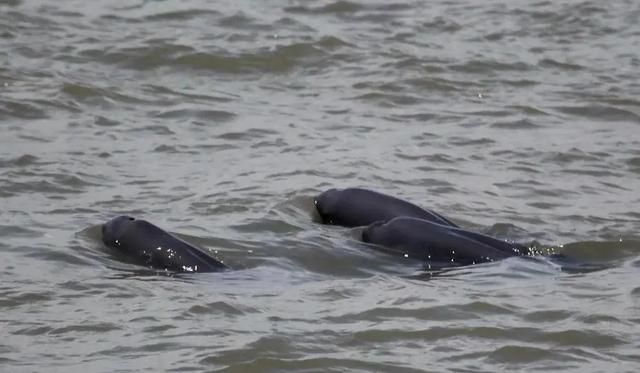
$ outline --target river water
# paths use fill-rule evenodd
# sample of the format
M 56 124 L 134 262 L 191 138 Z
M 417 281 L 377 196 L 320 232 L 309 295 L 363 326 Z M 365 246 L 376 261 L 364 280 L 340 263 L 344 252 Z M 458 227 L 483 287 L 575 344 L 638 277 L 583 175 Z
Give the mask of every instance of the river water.
M 640 363 L 640 3 L 631 0 L 595 1 L 261 1 L 53 1 L 5 0 L 0 2 L 0 338 L 0 372 L 153 372 L 162 371 L 283 372 L 478 372 L 483 371 L 638 372 Z M 464 227 L 602 264 L 598 271 L 562 271 L 552 261 L 515 258 L 426 276 L 417 264 L 369 250 L 354 239 L 358 231 L 317 224 L 311 198 L 327 188 L 361 186 L 398 196 L 441 213 Z M 236 271 L 172 276 L 121 262 L 100 243 L 99 224 L 121 213 L 148 220 L 216 253 Z

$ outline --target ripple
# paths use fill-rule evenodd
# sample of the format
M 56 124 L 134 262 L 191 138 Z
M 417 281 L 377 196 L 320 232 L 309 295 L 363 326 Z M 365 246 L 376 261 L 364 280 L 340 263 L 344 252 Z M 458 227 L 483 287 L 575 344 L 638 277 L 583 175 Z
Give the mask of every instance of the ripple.
M 15 118 L 31 120 L 38 119 L 45 119 L 49 117 L 45 110 L 34 104 L 27 101 L 20 102 L 8 100 L 0 99 L 0 118 L 6 119 Z
M 420 25 L 422 29 L 426 32 L 454 33 L 459 31 L 463 29 L 463 26 L 451 19 L 444 17 L 440 16 L 436 16 L 430 21 L 424 22 Z
M 536 311 L 527 313 L 523 315 L 526 320 L 532 322 L 555 322 L 562 321 L 568 319 L 572 317 L 572 313 L 568 311 L 564 310 L 546 310 L 544 311 Z
M 637 43 L 640 27 L 630 2 L 432 2 L 428 3 L 342 0 L 271 2 L 228 1 L 214 5 L 205 1 L 59 2 L 5 2 L 0 7 L 0 202 L 0 305 L 6 338 L 0 345 L 4 371 L 127 371 L 321 371 L 337 372 L 392 371 L 611 371 L 637 363 L 638 287 L 640 213 L 636 213 L 640 159 Z M 527 242 L 537 251 L 560 253 L 552 258 L 513 259 L 482 266 L 433 273 L 362 246 L 357 237 L 361 230 L 320 225 L 310 197 L 329 187 L 364 186 L 427 203 L 455 216 L 464 225 L 499 238 Z M 99 223 L 119 213 L 145 216 L 161 226 L 176 227 L 181 238 L 215 251 L 239 270 L 210 275 L 174 276 L 130 265 L 104 251 Z
M 0 225 L 0 235 L 8 237 L 41 237 L 44 235 L 42 232 L 32 229 L 27 228 L 22 226 L 8 225 Z
M 491 127 L 496 128 L 504 129 L 521 130 L 528 130 L 543 127 L 527 119 L 520 119 L 522 120 L 513 121 L 497 122 L 492 124 Z
M 198 118 L 198 119 L 216 122 L 227 121 L 236 117 L 236 114 L 229 112 L 220 110 L 192 109 L 175 109 L 173 110 L 167 110 L 159 112 L 155 112 L 149 113 L 155 117 L 165 119 L 192 118 Z
M 219 135 L 218 136 L 219 139 L 230 140 L 249 140 L 260 139 L 272 135 L 278 134 L 278 132 L 272 130 L 256 128 L 252 128 L 242 132 L 230 132 Z
M 592 118 L 601 120 L 620 121 L 627 121 L 640 123 L 640 115 L 630 111 L 610 106 L 596 105 L 592 105 L 588 106 L 556 106 L 551 108 L 562 113 L 581 117 Z
M 100 323 L 88 323 L 75 325 L 71 325 L 62 327 L 54 328 L 48 334 L 54 335 L 77 334 L 81 334 L 86 333 L 90 334 L 99 333 L 104 333 L 122 329 L 118 326 L 110 323 L 98 322 Z
M 319 371 L 335 373 L 348 371 L 361 372 L 374 372 L 391 371 L 402 373 L 424 373 L 424 369 L 417 369 L 404 366 L 404 364 L 394 364 L 382 362 L 373 362 L 368 359 L 364 358 L 360 360 L 350 357 L 346 358 L 318 357 L 297 357 L 281 358 L 261 356 L 251 360 L 244 359 L 240 362 L 234 362 L 233 366 L 229 366 L 225 370 L 231 372 L 251 372 L 276 371 L 295 371 L 308 372 Z M 200 361 L 201 364 L 212 364 L 216 365 L 220 364 L 220 359 L 211 358 L 207 358 Z
M 292 45 L 279 47 L 274 51 L 255 54 L 249 54 L 237 57 L 233 56 L 223 56 L 204 53 L 197 53 L 188 55 L 184 55 L 175 59 L 173 63 L 178 66 L 216 71 L 223 73 L 238 74 L 256 72 L 286 72 L 296 67 L 305 59 L 309 57 L 318 56 L 318 51 L 308 44 L 296 44 Z
M 462 91 L 467 84 L 463 84 L 463 82 L 460 82 L 446 79 L 434 77 L 430 77 L 426 78 L 411 79 L 404 82 L 408 85 L 420 89 L 447 92 Z
M 168 127 L 164 125 L 145 125 L 147 126 L 138 127 L 127 130 L 129 132 L 134 132 L 132 133 L 140 132 L 144 132 L 165 136 L 175 135 L 175 132 L 173 131 Z
M 104 92 L 100 89 L 86 85 L 78 84 L 67 83 L 62 86 L 61 91 L 62 92 L 71 96 L 75 98 L 82 99 L 91 97 L 102 96 L 104 95 Z
M 503 340 L 503 339 L 516 336 L 513 330 L 506 330 L 498 328 L 488 327 L 479 327 L 462 329 L 451 327 L 434 327 L 429 329 L 409 330 L 401 330 L 393 329 L 387 330 L 373 329 L 357 332 L 353 334 L 353 339 L 368 343 L 373 342 L 377 343 L 386 342 L 390 342 L 396 340 L 405 340 L 435 341 L 462 336 L 478 337 L 484 339 Z M 523 333 L 524 329 L 520 329 L 520 335 L 529 333 Z
M 207 94 L 192 93 L 181 90 L 172 89 L 169 87 L 150 84 L 144 87 L 145 90 L 155 95 L 166 95 L 175 100 L 176 99 L 194 101 L 203 101 L 208 103 L 213 102 L 224 103 L 231 102 L 238 97 L 230 93 L 214 92 L 223 95 L 215 95 L 209 90 L 207 90 Z
M 119 64 L 132 69 L 143 70 L 165 66 L 169 66 L 182 69 L 186 68 L 206 70 L 220 73 L 235 74 L 256 73 L 260 72 L 281 73 L 290 71 L 297 68 L 321 67 L 326 56 L 333 51 L 338 49 L 347 44 L 335 37 L 323 37 L 314 42 L 300 42 L 288 44 L 277 45 L 272 48 L 261 48 L 255 52 L 234 54 L 197 51 L 193 48 L 177 44 L 155 45 L 132 48 L 125 48 L 110 52 L 92 49 L 83 51 L 82 55 L 93 59 Z
M 488 355 L 489 359 L 496 362 L 510 364 L 519 364 L 544 361 L 547 360 L 562 362 L 566 364 L 568 361 L 573 362 L 587 362 L 588 360 L 577 358 L 561 352 L 535 347 L 513 345 L 515 346 L 504 346 L 492 351 Z
M 39 325 L 37 326 L 33 326 L 13 331 L 11 334 L 16 335 L 34 336 L 45 335 L 49 334 L 50 332 L 54 330 L 54 328 L 49 326 L 43 326 Z
M 560 203 L 540 202 L 528 202 L 527 205 L 533 207 L 544 210 L 551 210 L 564 207 L 564 206 L 568 206 L 568 205 L 564 203 Z
M 100 116 L 97 116 L 94 123 L 98 126 L 103 127 L 113 127 L 118 126 L 122 123 L 121 122 Z
M 67 187 L 70 185 L 60 185 L 57 183 L 44 180 L 39 181 L 23 182 L 4 181 L 4 184 L 0 179 L 0 185 L 3 185 L 3 192 L 4 192 L 10 195 L 16 195 L 32 193 L 40 194 L 45 193 L 50 195 L 57 194 L 75 194 L 83 191 L 73 187 Z
M 195 155 L 199 153 L 196 151 L 182 150 L 185 148 L 169 145 L 163 144 L 158 146 L 153 149 L 154 152 L 172 154 L 193 154 Z
M 10 292 L 2 291 L 2 298 L 0 298 L 0 308 L 4 309 L 18 307 L 22 306 L 35 304 L 48 302 L 54 298 L 50 292 L 24 292 L 8 291 Z
M 506 63 L 495 61 L 475 60 L 466 62 L 463 64 L 454 64 L 447 66 L 450 70 L 458 72 L 480 74 L 486 74 L 494 72 L 507 71 L 513 71 L 522 72 L 530 70 L 531 66 L 522 62 Z
M 0 168 L 26 167 L 39 164 L 40 163 L 39 158 L 33 155 L 29 154 L 25 154 L 16 158 L 5 160 L 0 159 Z
M 495 140 L 488 138 L 483 138 L 477 139 L 461 137 L 454 137 L 450 138 L 448 142 L 456 146 L 485 146 L 491 144 L 495 144 L 496 142 Z
M 51 250 L 44 250 L 40 248 L 36 250 L 31 249 L 29 250 L 25 250 L 25 257 L 37 259 L 54 262 L 62 263 L 66 265 L 87 266 L 94 265 L 90 262 L 84 258 L 76 254 L 59 251 Z
M 538 108 L 532 106 L 520 105 L 516 105 L 509 108 L 513 109 L 518 110 L 522 112 L 522 114 L 531 115 L 536 115 L 545 116 L 550 115 L 550 114 Z
M 316 8 L 301 6 L 296 6 L 286 7 L 285 11 L 292 13 L 299 13 L 322 14 L 331 14 L 352 13 L 366 9 L 365 6 L 354 2 L 339 0 L 320 7 L 314 7 Z
M 187 9 L 185 10 L 181 10 L 162 12 L 157 13 L 145 16 L 142 20 L 149 21 L 159 21 L 161 22 L 177 20 L 180 21 L 187 21 L 196 18 L 218 17 L 222 14 L 220 12 L 210 9 Z
M 617 177 L 621 177 L 624 175 L 619 172 L 615 172 L 605 169 L 600 170 L 592 169 L 588 169 L 563 169 L 562 172 L 565 173 L 579 175 L 585 175 L 599 177 L 610 176 Z
M 576 64 L 564 63 L 556 61 L 552 59 L 547 58 L 539 61 L 538 65 L 542 67 L 548 67 L 562 69 L 562 70 L 577 71 L 585 69 L 584 67 Z
M 259 31 L 269 31 L 274 30 L 273 26 L 269 24 L 263 24 L 259 23 L 256 19 L 244 13 L 238 13 L 236 14 L 220 18 L 218 22 L 222 26 L 227 28 L 245 30 L 247 29 Z

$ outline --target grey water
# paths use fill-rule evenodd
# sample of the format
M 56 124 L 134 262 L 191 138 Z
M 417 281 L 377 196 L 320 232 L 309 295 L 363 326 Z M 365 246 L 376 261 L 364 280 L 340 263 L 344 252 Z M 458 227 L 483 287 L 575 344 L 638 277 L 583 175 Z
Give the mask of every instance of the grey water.
M 0 372 L 152 372 L 163 371 L 270 372 L 494 372 L 498 371 L 637 372 L 640 368 L 640 9 L 638 1 L 445 1 L 309 1 L 297 0 L 235 1 L 174 0 L 152 1 L 2 0 L 0 6 Z M 604 265 L 599 271 L 566 272 L 550 261 L 513 259 L 457 269 L 429 278 L 416 263 L 384 255 L 359 244 L 355 230 L 320 225 L 315 221 L 312 197 L 329 187 L 364 187 L 397 196 L 443 214 L 461 226 Z M 121 262 L 100 243 L 99 224 L 121 213 L 145 219 L 209 250 L 237 270 L 223 273 L 173 275 Z

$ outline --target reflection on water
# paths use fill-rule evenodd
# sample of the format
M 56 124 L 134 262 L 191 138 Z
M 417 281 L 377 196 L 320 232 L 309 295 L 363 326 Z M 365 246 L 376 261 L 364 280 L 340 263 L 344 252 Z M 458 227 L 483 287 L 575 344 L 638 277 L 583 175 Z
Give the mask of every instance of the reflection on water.
M 498 370 L 637 371 L 638 284 L 640 159 L 638 81 L 638 7 L 631 1 L 494 2 L 268 1 L 90 2 L 22 0 L 0 2 L 0 257 L 3 282 L 0 299 L 5 337 L 0 344 L 0 361 L 7 371 L 84 370 L 93 372 L 189 370 L 254 371 L 494 371 Z M 363 247 L 353 230 L 323 226 L 314 221 L 310 197 L 330 187 L 366 186 L 441 212 L 465 228 L 526 243 L 571 257 L 573 261 L 517 258 L 435 273 Z M 100 245 L 95 226 L 121 213 L 147 219 L 202 247 L 216 251 L 237 271 L 192 275 L 168 275 L 121 263 Z M 586 262 L 599 268 L 580 268 Z

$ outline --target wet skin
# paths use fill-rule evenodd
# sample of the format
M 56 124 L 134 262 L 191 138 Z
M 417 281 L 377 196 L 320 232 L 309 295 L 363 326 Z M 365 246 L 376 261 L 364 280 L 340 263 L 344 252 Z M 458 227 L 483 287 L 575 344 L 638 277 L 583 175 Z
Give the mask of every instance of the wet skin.
M 524 246 L 500 240 L 479 233 L 467 231 L 463 229 L 434 223 L 426 220 L 409 217 L 398 217 L 386 222 L 375 222 L 362 231 L 362 241 L 384 247 L 386 252 L 430 263 L 438 263 L 448 266 L 462 266 L 504 259 L 509 257 L 527 255 L 529 249 Z
M 126 216 L 119 216 L 102 225 L 102 241 L 109 247 L 129 257 L 136 264 L 147 266 L 156 269 L 180 272 L 217 272 L 229 269 L 225 264 L 208 254 L 206 250 L 196 247 L 144 220 L 139 220 Z
M 355 188 L 330 189 L 317 196 L 314 200 L 315 205 L 323 223 L 349 227 L 366 226 L 378 221 L 388 221 L 394 218 L 404 216 L 417 218 L 452 227 L 458 226 L 442 215 L 397 198 L 370 190 Z

